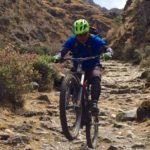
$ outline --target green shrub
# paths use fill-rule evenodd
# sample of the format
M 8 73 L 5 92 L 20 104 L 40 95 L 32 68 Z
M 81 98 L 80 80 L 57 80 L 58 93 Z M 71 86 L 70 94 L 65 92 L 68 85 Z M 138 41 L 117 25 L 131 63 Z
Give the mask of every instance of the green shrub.
M 40 55 L 45 55 L 50 53 L 50 49 L 49 46 L 45 45 L 37 45 L 39 46 L 35 45 L 37 46 L 31 46 L 24 45 L 20 46 L 20 51 L 19 49 L 20 53 L 24 54 L 27 53 L 34 53 Z
M 113 21 L 115 25 L 121 25 L 122 23 L 122 16 L 120 15 L 116 17 L 115 17 Z
M 27 86 L 30 81 L 31 81 L 33 73 L 32 64 L 33 63 L 35 59 L 35 55 L 28 55 L 26 54 L 22 55 L 15 51 L 14 50 L 10 50 L 10 48 L 6 49 L 0 51 L 0 98 L 1 96 L 0 102 L 2 106 L 4 103 L 4 106 L 11 103 L 17 105 L 19 105 L 21 108 L 23 105 L 23 94 L 27 92 Z
M 23 54 L 28 54 L 26 53 L 30 54 L 28 53 L 34 53 L 33 47 L 32 49 L 30 46 L 17 46 L 20 47 L 19 50 L 20 53 Z
M 50 65 L 50 63 L 54 62 L 54 60 L 53 56 L 49 55 L 43 55 L 39 57 L 38 56 L 38 60 L 44 61 L 45 63 Z
M 48 54 L 49 50 L 47 49 L 49 49 L 47 45 L 41 45 L 43 46 L 38 46 L 34 48 L 35 53 L 39 55 L 43 55 Z
M 40 44 L 36 45 L 22 45 L 19 43 L 14 43 L 17 44 L 18 50 L 19 48 L 20 53 L 24 54 L 29 53 L 33 54 L 34 53 L 40 55 L 55 55 L 58 50 L 60 50 L 60 49 L 62 45 L 59 41 L 54 42 L 56 43 L 50 43 L 50 45 L 38 45 Z M 1 48 L 1 44 L 0 46 Z
M 52 57 L 47 55 L 42 55 L 44 56 L 39 56 L 36 62 L 33 64 L 34 70 L 38 71 L 39 75 L 40 73 L 40 78 L 36 78 L 34 79 L 39 85 L 39 91 L 51 90 L 53 88 L 54 80 L 54 75 L 55 75 L 54 71 L 51 66 L 50 64 L 52 61 Z

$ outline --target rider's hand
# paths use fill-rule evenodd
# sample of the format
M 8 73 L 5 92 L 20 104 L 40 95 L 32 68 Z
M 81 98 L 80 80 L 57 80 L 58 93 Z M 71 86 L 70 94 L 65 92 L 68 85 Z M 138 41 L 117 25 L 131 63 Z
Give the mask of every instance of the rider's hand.
M 61 53 L 57 53 L 59 54 L 54 55 L 52 59 L 52 61 L 56 63 L 61 61 L 62 60 Z
M 110 53 L 103 53 L 100 57 L 102 59 L 107 60 L 113 57 L 112 56 Z

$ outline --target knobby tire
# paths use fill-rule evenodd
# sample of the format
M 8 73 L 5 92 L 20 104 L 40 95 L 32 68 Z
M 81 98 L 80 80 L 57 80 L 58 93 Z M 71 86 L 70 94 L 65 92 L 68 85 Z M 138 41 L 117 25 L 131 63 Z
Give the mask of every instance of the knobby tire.
M 77 120 L 76 122 L 75 129 L 75 133 L 72 134 L 69 130 L 68 123 L 66 115 L 67 115 L 66 112 L 66 100 L 67 100 L 66 96 L 67 96 L 66 94 L 68 89 L 70 85 L 69 84 L 71 83 L 77 91 L 77 95 L 79 94 L 80 84 L 77 78 L 78 77 L 76 77 L 72 74 L 68 74 L 64 79 L 62 83 L 60 95 L 59 110 L 60 108 L 60 120 L 62 128 L 63 133 L 68 140 L 72 140 L 76 138 L 79 132 L 81 124 L 81 119 L 82 111 L 80 110 L 76 113 L 78 113 L 76 117 L 77 117 L 76 120 Z
M 98 129 L 99 131 L 98 126 L 98 120 L 97 118 L 95 122 L 94 120 L 94 123 L 95 125 L 92 124 L 91 118 L 92 118 L 91 114 L 89 114 L 90 116 L 89 120 L 86 125 L 86 134 L 87 146 L 90 148 L 96 148 L 97 144 L 98 134 Z M 94 135 L 91 134 L 91 131 L 93 127 L 94 125 Z

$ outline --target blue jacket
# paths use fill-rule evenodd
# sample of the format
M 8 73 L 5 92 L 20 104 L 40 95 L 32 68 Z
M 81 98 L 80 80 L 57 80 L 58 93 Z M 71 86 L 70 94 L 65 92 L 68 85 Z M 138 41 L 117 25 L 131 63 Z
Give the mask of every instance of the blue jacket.
M 104 47 L 106 43 L 100 38 L 96 35 L 91 34 L 88 39 L 84 45 L 77 40 L 75 35 L 71 35 L 65 42 L 63 45 L 64 48 L 68 50 L 66 51 L 71 51 L 72 53 L 72 57 L 74 58 L 78 58 L 82 57 L 81 58 L 94 56 L 101 55 L 99 54 L 103 53 L 103 45 Z M 82 65 L 82 69 L 86 71 L 91 69 L 96 66 L 100 65 L 100 58 L 94 58 L 96 59 L 87 60 L 83 61 Z M 77 66 L 77 62 L 73 62 L 74 67 L 76 68 Z M 63 53 L 62 51 L 61 53 Z

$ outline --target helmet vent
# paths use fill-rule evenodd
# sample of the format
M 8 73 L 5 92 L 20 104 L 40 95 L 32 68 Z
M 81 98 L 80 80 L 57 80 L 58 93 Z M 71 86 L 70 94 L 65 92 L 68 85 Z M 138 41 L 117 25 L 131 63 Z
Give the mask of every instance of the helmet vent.
M 89 32 L 89 23 L 84 19 L 80 19 L 76 21 L 75 21 L 74 25 L 73 29 L 74 27 L 74 32 L 73 30 L 74 34 L 76 34 L 77 35 L 87 33 L 85 32 Z

